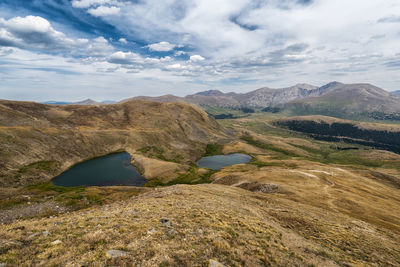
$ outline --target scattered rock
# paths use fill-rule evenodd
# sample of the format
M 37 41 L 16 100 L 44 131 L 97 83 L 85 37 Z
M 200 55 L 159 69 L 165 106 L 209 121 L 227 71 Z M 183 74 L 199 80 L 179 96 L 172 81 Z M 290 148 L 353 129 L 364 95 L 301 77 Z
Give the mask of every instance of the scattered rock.
M 173 234 L 175 231 L 172 229 L 171 228 L 168 232 L 169 234 Z
M 150 235 L 155 233 L 158 231 L 154 229 L 150 229 L 152 230 L 147 231 L 147 235 L 148 234 Z
M 44 236 L 47 236 L 51 233 L 46 230 L 42 232 L 43 237 Z
M 5 263 L 0 262 L 0 267 L 6 267 L 8 265 Z
M 209 267 L 225 267 L 224 265 L 219 262 L 212 259 L 210 259 L 209 262 Z
M 278 186 L 275 184 L 263 184 L 256 182 L 252 182 L 250 183 L 242 183 L 238 185 L 238 187 L 254 192 L 273 193 L 278 191 Z
M 34 233 L 30 235 L 29 235 L 27 239 L 30 240 L 38 236 L 40 234 L 38 233 Z
M 62 241 L 60 240 L 56 240 L 50 243 L 53 245 L 57 245 L 62 243 Z
M 163 225 L 163 226 L 167 227 L 171 227 L 171 223 L 170 223 L 169 219 L 161 219 L 160 221 Z
M 128 252 L 120 250 L 109 250 L 106 252 L 106 256 L 110 258 L 124 257 L 128 255 Z

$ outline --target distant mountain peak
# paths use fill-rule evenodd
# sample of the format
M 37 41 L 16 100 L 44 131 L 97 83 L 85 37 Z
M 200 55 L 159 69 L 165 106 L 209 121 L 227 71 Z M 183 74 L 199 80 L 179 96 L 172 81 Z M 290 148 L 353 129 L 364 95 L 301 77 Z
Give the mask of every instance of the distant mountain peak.
M 220 96 L 224 95 L 224 93 L 218 90 L 206 90 L 208 91 L 204 91 L 196 93 L 196 95 L 209 96 Z
M 318 87 L 310 84 L 304 83 L 299 83 L 294 86 L 295 87 L 309 90 L 313 90 L 317 88 Z
M 343 85 L 345 84 L 335 81 L 333 81 L 329 83 L 322 87 L 326 87 L 324 86 L 328 87 L 337 86 Z

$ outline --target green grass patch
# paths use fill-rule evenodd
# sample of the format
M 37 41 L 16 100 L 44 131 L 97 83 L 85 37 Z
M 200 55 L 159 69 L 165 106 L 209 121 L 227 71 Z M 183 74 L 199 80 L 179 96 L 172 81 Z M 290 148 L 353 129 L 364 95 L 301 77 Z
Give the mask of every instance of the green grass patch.
M 289 163 L 282 161 L 276 162 L 278 161 L 264 162 L 260 161 L 253 157 L 251 161 L 248 163 L 254 165 L 260 168 L 263 167 L 277 167 L 292 168 L 296 168 L 297 166 L 297 165 L 293 163 Z
M 27 186 L 29 187 L 26 187 L 31 190 L 38 190 L 44 192 L 49 192 L 53 191 L 54 192 L 61 193 L 76 192 L 74 191 L 81 192 L 85 190 L 86 189 L 82 186 L 78 187 L 67 187 L 57 186 L 50 182 L 40 184 Z
M 326 164 L 354 165 L 369 167 L 381 167 L 384 163 L 383 161 L 375 160 L 371 160 L 364 158 L 357 154 L 357 150 L 338 151 L 338 150 L 327 146 L 323 146 L 319 149 L 312 148 L 300 145 L 296 145 L 292 144 L 294 146 L 306 151 L 313 155 L 310 157 L 305 157 L 306 159 Z
M 136 150 L 141 153 L 150 158 L 154 158 L 162 160 L 176 163 L 180 163 L 184 160 L 184 156 L 179 154 L 174 155 L 173 158 L 167 158 L 164 154 L 164 149 L 158 147 L 152 146 L 146 146 L 146 147 Z
M 257 140 L 255 140 L 250 136 L 242 136 L 241 139 L 247 142 L 247 143 L 256 147 L 272 151 L 280 153 L 287 156 L 294 157 L 298 157 L 298 155 L 297 154 L 290 151 L 288 151 L 272 145 L 270 144 L 264 143 Z
M 330 154 L 327 158 L 319 160 L 322 163 L 328 164 L 332 163 L 334 164 L 351 165 L 356 165 L 370 167 L 381 167 L 384 163 L 383 161 L 377 160 L 371 160 L 363 158 L 358 155 L 352 153 L 348 151 L 342 151 Z
M 222 154 L 223 145 L 222 145 L 215 143 L 210 143 L 212 144 L 207 144 L 206 149 L 204 156 L 209 156 L 218 155 Z
M 52 172 L 56 170 L 58 165 L 57 162 L 53 161 L 40 161 L 38 162 L 32 163 L 22 167 L 18 172 L 21 174 L 27 173 L 36 170 L 50 172 Z
M 147 146 L 145 147 L 137 150 L 137 151 L 142 153 L 146 153 L 150 152 L 158 154 L 163 154 L 164 152 L 165 151 L 161 148 L 160 148 L 153 146 Z

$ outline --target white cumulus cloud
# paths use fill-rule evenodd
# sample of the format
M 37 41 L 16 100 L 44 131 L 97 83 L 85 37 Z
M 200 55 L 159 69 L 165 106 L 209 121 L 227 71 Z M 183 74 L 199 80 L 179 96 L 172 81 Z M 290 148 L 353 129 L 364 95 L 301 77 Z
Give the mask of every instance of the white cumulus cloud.
M 199 55 L 194 55 L 190 56 L 190 61 L 193 62 L 197 62 L 205 60 L 205 58 Z
M 148 47 L 151 51 L 164 52 L 170 51 L 174 49 L 177 46 L 175 45 L 165 41 L 163 41 L 161 42 L 148 45 Z
M 100 6 L 98 7 L 89 9 L 88 12 L 90 14 L 97 17 L 108 16 L 116 15 L 120 13 L 120 9 L 119 7 L 111 6 L 112 7 L 104 6 Z

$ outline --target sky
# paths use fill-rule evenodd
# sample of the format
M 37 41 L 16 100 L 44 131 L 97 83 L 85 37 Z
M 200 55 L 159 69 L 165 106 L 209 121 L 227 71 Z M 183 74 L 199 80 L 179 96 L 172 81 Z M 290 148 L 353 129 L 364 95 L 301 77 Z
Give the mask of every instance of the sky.
M 44 101 L 49 100 L 76 101 L 88 98 L 96 100 L 117 100 L 140 95 L 154 96 L 168 94 L 181 96 L 211 89 L 224 91 L 246 92 L 262 87 L 281 88 L 300 83 L 307 83 L 319 86 L 334 81 L 346 83 L 371 83 L 389 91 L 400 90 L 400 0 L 155 0 L 0 0 L 0 99 Z

